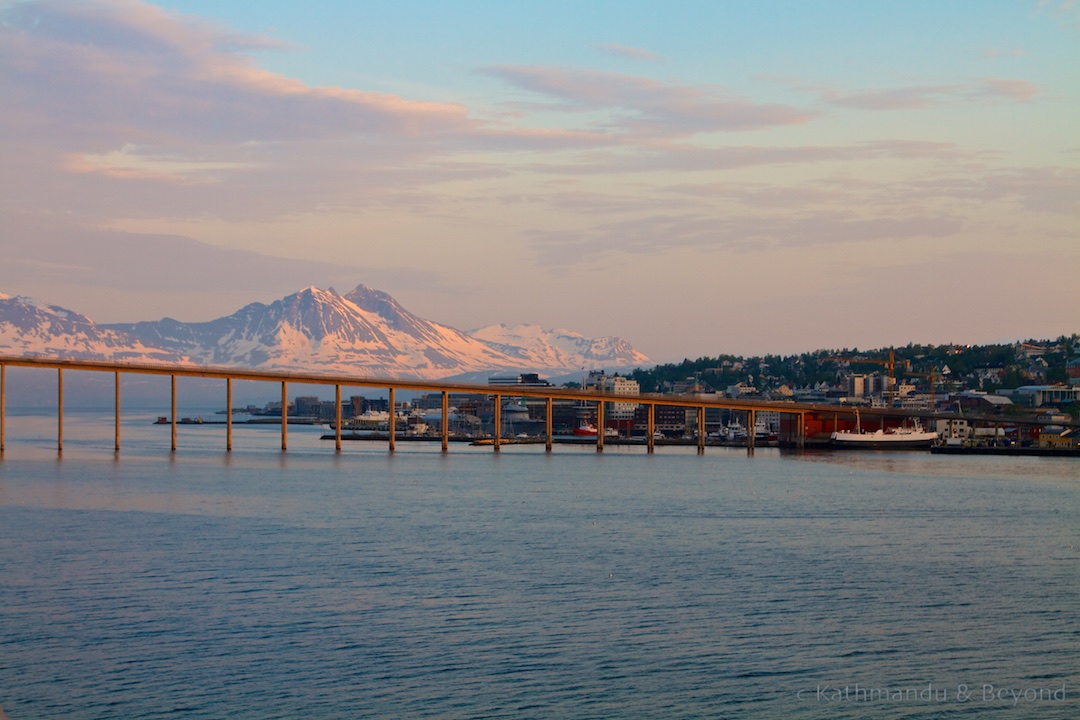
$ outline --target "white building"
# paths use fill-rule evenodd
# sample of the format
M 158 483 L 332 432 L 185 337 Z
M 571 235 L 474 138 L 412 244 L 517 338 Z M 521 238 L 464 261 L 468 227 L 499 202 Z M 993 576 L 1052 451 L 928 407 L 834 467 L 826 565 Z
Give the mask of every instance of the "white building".
M 585 388 L 608 394 L 619 395 L 631 395 L 636 396 L 640 394 L 640 387 L 637 381 L 618 375 L 608 375 L 603 370 L 590 372 L 586 381 Z M 633 418 L 638 403 L 610 403 L 605 409 L 605 417 L 613 419 L 626 419 Z

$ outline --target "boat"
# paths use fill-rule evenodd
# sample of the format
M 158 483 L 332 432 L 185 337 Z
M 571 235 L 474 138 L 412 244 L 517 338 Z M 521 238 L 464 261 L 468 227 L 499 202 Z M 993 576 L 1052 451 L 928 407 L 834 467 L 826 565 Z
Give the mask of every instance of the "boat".
M 725 439 L 729 441 L 737 441 L 746 440 L 748 435 L 744 426 L 736 420 L 728 424 L 724 429 Z
M 878 430 L 871 432 L 862 431 L 857 418 L 855 431 L 836 431 L 831 434 L 831 444 L 836 447 L 863 449 L 928 449 L 940 440 L 937 432 L 924 430 L 917 420 L 913 427 L 905 426 Z
M 583 421 L 578 427 L 573 430 L 573 434 L 576 436 L 597 436 L 597 429 L 595 425 Z

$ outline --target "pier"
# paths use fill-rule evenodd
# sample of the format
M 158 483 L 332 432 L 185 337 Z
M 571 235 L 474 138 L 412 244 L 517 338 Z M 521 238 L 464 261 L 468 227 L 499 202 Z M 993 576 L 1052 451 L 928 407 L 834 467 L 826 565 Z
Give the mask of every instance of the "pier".
M 444 453 L 450 445 L 448 397 L 451 392 L 482 394 L 494 399 L 494 431 L 489 441 L 494 453 L 510 441 L 501 437 L 501 405 L 503 397 L 543 399 L 546 412 L 544 437 L 538 439 L 549 453 L 555 444 L 552 421 L 554 400 L 570 401 L 595 407 L 598 430 L 594 441 L 597 452 L 603 452 L 605 444 L 605 406 L 610 403 L 644 405 L 648 414 L 644 442 L 636 442 L 652 454 L 656 446 L 656 411 L 658 407 L 684 408 L 696 414 L 696 436 L 692 443 L 702 455 L 706 447 L 706 410 L 720 409 L 745 413 L 748 431 L 744 446 L 752 453 L 756 443 L 754 430 L 756 413 L 768 411 L 781 414 L 780 445 L 804 449 L 808 444 L 808 419 L 819 429 L 830 419 L 834 428 L 841 418 L 861 414 L 864 421 L 875 416 L 879 423 L 917 418 L 951 418 L 955 415 L 923 411 L 917 412 L 884 408 L 858 408 L 830 405 L 804 404 L 782 401 L 707 398 L 656 394 L 622 395 L 568 388 L 455 383 L 401 378 L 376 378 L 359 375 L 289 371 L 266 371 L 237 368 L 0 356 L 0 458 L 5 451 L 7 367 L 25 367 L 56 372 L 57 426 L 57 450 L 62 454 L 64 437 L 64 372 L 112 373 L 114 377 L 115 452 L 121 449 L 121 375 L 128 374 L 166 376 L 170 378 L 171 411 L 164 424 L 171 426 L 171 451 L 178 451 L 177 377 L 222 379 L 227 415 L 225 422 L 225 450 L 233 450 L 233 424 L 232 414 L 233 382 L 238 380 L 280 384 L 281 406 L 280 427 L 280 448 L 288 451 L 288 384 L 334 386 L 336 413 L 334 428 L 335 452 L 342 450 L 342 387 L 388 390 L 390 410 L 386 444 L 392 452 L 399 437 L 395 426 L 395 393 L 402 391 L 441 393 L 441 425 L 439 438 Z

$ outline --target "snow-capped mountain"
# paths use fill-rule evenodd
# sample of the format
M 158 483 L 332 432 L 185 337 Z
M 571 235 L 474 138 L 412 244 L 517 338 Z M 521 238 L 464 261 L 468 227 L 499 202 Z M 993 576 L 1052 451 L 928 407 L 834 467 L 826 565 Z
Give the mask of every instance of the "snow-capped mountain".
M 170 318 L 131 324 L 96 324 L 81 315 L 59 308 L 37 305 L 23 299 L 0 298 L 0 350 L 22 355 L 59 355 L 63 357 L 197 363 L 208 365 L 350 373 L 375 377 L 403 376 L 434 379 L 469 373 L 520 371 L 555 372 L 585 368 L 637 366 L 651 362 L 619 338 L 592 340 L 566 330 L 544 331 L 532 326 L 486 328 L 471 335 L 408 313 L 391 295 L 360 285 L 346 295 L 310 287 L 270 304 L 252 303 L 233 314 L 207 322 L 185 323 Z
M 620 338 L 611 336 L 597 339 L 587 338 L 579 333 L 563 329 L 546 330 L 536 325 L 524 324 L 511 327 L 500 324 L 470 331 L 469 336 L 485 342 L 502 352 L 518 359 L 520 363 L 538 368 L 574 370 L 584 368 L 615 367 L 637 367 L 651 364 L 651 360 Z
M 85 316 L 63 308 L 38 302 L 30 298 L 18 296 L 14 297 L 0 293 L 0 353 L 25 356 L 59 356 L 68 358 L 175 363 L 189 362 L 183 355 L 157 346 L 144 344 L 135 337 L 96 324 Z
M 208 365 L 232 365 L 268 369 L 301 369 L 383 376 L 402 375 L 433 378 L 460 372 L 507 367 L 515 360 L 454 329 L 421 319 L 404 310 L 392 297 L 361 285 L 344 297 L 335 291 L 310 287 L 269 304 L 252 303 L 232 315 L 202 323 L 183 323 L 167 318 L 160 321 L 108 326 L 137 336 L 142 342 L 172 349 Z

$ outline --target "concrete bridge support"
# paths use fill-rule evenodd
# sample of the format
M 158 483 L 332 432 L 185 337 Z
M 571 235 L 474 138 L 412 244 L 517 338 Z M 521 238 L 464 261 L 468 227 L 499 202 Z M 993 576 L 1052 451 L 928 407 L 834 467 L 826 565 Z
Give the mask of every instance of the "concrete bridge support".
M 546 400 L 545 422 L 546 426 L 546 439 L 545 448 L 546 452 L 551 452 L 553 448 L 553 399 L 549 397 Z

